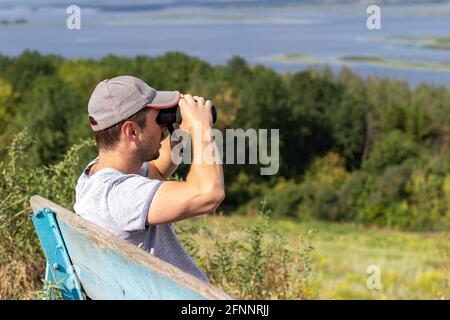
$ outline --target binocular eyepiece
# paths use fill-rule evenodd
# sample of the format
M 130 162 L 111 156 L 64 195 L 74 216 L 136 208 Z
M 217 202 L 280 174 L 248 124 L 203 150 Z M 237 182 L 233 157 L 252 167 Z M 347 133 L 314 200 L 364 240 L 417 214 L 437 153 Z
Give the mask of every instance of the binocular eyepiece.
M 173 126 L 175 124 L 181 124 L 182 120 L 180 109 L 178 105 L 175 106 L 170 108 L 160 110 L 158 115 L 155 121 L 159 124 L 166 125 L 170 133 L 172 133 L 174 129 Z M 212 106 L 211 110 L 213 121 L 213 123 L 215 123 L 217 119 L 217 112 L 215 106 Z

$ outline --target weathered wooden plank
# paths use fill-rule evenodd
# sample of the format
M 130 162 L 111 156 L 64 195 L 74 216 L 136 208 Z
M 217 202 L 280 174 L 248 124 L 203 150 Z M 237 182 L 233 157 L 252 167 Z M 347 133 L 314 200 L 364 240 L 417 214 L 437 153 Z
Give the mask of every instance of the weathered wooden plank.
M 85 292 L 91 299 L 233 299 L 222 291 L 209 284 L 205 283 L 193 276 L 131 244 L 64 208 L 40 196 L 36 195 L 31 198 L 30 202 L 34 212 L 47 208 L 56 213 L 57 220 L 73 265 Z

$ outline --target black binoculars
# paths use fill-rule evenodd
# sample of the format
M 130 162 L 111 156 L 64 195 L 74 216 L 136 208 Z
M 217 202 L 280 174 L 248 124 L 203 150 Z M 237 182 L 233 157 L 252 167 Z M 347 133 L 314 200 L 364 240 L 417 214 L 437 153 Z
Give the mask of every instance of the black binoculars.
M 181 124 L 182 120 L 180 109 L 178 105 L 175 106 L 170 108 L 160 110 L 158 115 L 155 121 L 159 124 L 166 125 L 170 133 L 174 132 L 173 124 Z M 213 123 L 215 123 L 217 119 L 217 112 L 215 106 L 212 106 L 211 110 L 213 121 Z

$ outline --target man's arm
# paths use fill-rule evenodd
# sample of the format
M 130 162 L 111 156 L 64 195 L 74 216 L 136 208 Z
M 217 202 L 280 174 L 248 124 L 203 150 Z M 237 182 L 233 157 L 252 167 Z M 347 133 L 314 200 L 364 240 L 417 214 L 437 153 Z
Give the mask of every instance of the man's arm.
M 169 135 L 162 141 L 160 151 L 159 158 L 149 162 L 149 170 L 148 174 L 150 178 L 160 180 L 164 180 L 168 178 L 175 172 L 178 167 L 178 165 L 172 162 L 171 157 L 172 148 L 178 143 L 171 140 Z
M 189 95 L 185 95 L 184 99 L 180 100 L 180 107 L 183 119 L 182 128 L 190 132 L 192 139 L 192 162 L 190 170 L 185 181 L 180 182 L 172 181 L 166 181 L 159 187 L 154 196 L 148 213 L 147 220 L 147 224 L 161 224 L 173 222 L 214 211 L 223 200 L 225 196 L 222 166 L 219 161 L 205 161 L 203 153 L 204 149 L 212 144 L 216 152 L 216 157 L 219 154 L 211 132 L 212 121 L 210 100 L 205 103 L 204 98 L 197 98 L 198 103 Z M 194 130 L 194 123 L 202 123 L 202 131 Z

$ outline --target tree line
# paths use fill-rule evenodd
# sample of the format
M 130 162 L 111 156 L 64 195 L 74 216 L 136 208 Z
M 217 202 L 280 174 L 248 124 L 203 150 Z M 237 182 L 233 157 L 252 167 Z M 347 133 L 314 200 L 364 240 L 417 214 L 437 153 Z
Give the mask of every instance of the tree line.
M 281 74 L 261 65 L 251 66 L 243 58 L 235 56 L 224 65 L 212 65 L 195 57 L 178 52 L 170 52 L 158 57 L 141 56 L 125 57 L 110 55 L 98 60 L 70 60 L 54 55 L 43 55 L 34 51 L 24 51 L 21 55 L 14 57 L 0 55 L 0 161 L 6 161 L 7 147 L 15 135 L 26 128 L 34 140 L 27 150 L 28 159 L 22 170 L 58 163 L 71 146 L 92 136 L 87 116 L 87 104 L 91 93 L 97 83 L 104 79 L 126 74 L 139 77 L 158 90 L 177 90 L 207 97 L 215 102 L 219 115 L 216 125 L 221 130 L 228 128 L 280 129 L 280 170 L 277 176 L 261 176 L 258 165 L 228 165 L 224 167 L 227 196 L 222 208 L 226 212 L 245 212 L 265 198 L 273 215 L 305 220 L 314 219 L 334 221 L 350 221 L 413 230 L 436 230 L 450 228 L 450 88 L 433 86 L 423 83 L 412 89 L 406 82 L 373 76 L 363 79 L 344 67 L 336 74 L 328 68 L 314 68 L 299 72 Z M 80 155 L 79 172 L 97 153 L 92 145 Z M 180 176 L 186 175 L 187 167 L 181 167 Z

